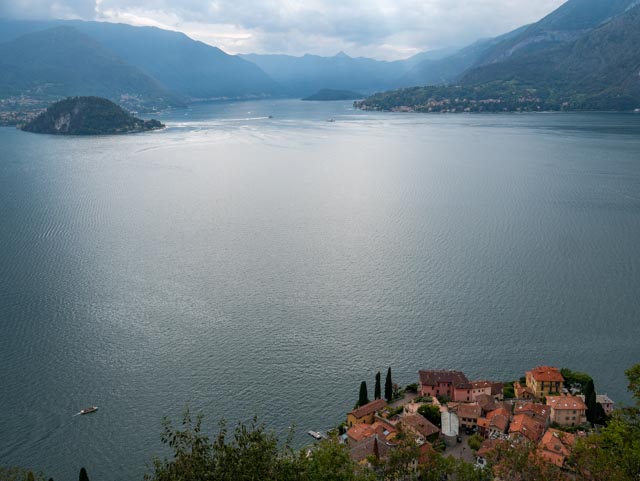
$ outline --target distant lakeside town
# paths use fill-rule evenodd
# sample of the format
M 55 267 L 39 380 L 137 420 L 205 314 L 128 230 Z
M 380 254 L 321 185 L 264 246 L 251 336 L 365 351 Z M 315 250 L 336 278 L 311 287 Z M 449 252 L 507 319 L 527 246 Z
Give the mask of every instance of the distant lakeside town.
M 354 462 L 371 467 L 386 460 L 402 442 L 409 438 L 418 446 L 419 458 L 415 461 L 420 464 L 435 452 L 474 464 L 477 469 L 485 468 L 490 453 L 500 447 L 513 446 L 522 442 L 537 446 L 536 455 L 561 469 L 568 469 L 567 463 L 578 438 L 585 438 L 607 422 L 614 409 L 614 402 L 605 394 L 596 393 L 593 381 L 589 375 L 549 366 L 538 366 L 526 372 L 520 380 L 507 383 L 486 380 L 470 381 L 463 372 L 455 370 L 419 370 L 417 383 L 409 385 L 403 390 L 391 382 L 391 370 L 387 374 L 385 393 L 381 392 L 379 372 L 376 378 L 374 401 L 368 401 L 366 382 L 361 384 L 360 398 L 355 408 L 347 413 L 346 421 L 339 426 L 339 440 L 346 445 Z M 322 434 L 311 431 L 311 435 L 319 439 Z

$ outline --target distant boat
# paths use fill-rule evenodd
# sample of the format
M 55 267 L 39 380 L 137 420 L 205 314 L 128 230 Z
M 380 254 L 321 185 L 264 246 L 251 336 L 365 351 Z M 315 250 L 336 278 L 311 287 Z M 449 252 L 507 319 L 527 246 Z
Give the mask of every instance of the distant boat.
M 335 119 L 333 118 L 331 118 L 326 121 L 328 122 L 335 122 Z
M 269 119 L 273 119 L 273 116 L 271 115 L 268 116 Z
M 93 407 L 86 408 L 81 410 L 79 414 L 83 415 L 86 414 L 92 413 L 98 410 L 98 407 L 96 406 L 91 406 Z
M 323 437 L 321 433 L 320 432 L 312 431 L 312 430 L 307 433 L 312 437 L 317 440 L 321 440 Z

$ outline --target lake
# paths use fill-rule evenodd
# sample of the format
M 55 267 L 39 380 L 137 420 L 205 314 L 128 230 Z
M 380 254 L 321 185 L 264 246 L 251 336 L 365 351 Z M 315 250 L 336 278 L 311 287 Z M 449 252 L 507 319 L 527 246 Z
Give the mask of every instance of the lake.
M 154 455 L 165 454 L 159 439 L 163 415 L 178 421 L 185 406 L 203 414 L 211 431 L 222 416 L 232 424 L 256 416 L 280 434 L 295 424 L 297 447 L 311 441 L 306 432 L 336 426 L 357 400 L 360 381 L 366 380 L 372 394 L 375 373 L 392 367 L 395 383 L 417 382 L 417 369 L 461 369 L 472 379 L 509 380 L 542 363 L 591 372 L 599 392 L 630 403 L 623 370 L 640 361 L 640 114 L 417 115 L 353 111 L 349 102 L 320 103 L 280 100 L 205 104 L 160 116 L 169 128 L 149 134 L 86 138 L 44 136 L 0 128 L 0 463 L 40 469 L 57 481 L 74 480 L 83 465 L 93 480 L 141 480 Z M 101 409 L 88 417 L 74 415 L 91 404 Z

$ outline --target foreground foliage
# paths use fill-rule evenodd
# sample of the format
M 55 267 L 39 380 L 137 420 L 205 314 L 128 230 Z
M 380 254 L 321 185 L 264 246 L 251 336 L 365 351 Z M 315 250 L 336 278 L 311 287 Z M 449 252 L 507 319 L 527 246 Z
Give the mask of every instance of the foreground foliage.
M 186 410 L 180 425 L 176 428 L 166 419 L 161 439 L 172 451 L 170 458 L 154 459 L 150 473 L 144 476 L 146 481 L 359 481 L 408 481 L 412 480 L 437 481 L 452 479 L 459 481 L 490 481 L 494 479 L 522 481 L 563 481 L 569 478 L 578 481 L 640 481 L 640 363 L 626 371 L 630 390 L 635 400 L 635 405 L 616 410 L 607 425 L 597 433 L 579 440 L 565 467 L 561 469 L 540 457 L 536 444 L 505 442 L 497 445 L 487 458 L 488 466 L 484 469 L 451 457 L 444 457 L 433 450 L 419 448 L 408 433 L 400 433 L 397 447 L 382 461 L 372 458 L 368 459 L 371 469 L 353 462 L 348 449 L 334 438 L 320 443 L 311 448 L 296 451 L 291 446 L 291 434 L 281 443 L 276 435 L 254 420 L 247 425 L 241 423 L 231 430 L 222 421 L 216 436 L 211 438 L 203 432 L 201 415 L 194 419 Z M 0 481 L 45 481 L 45 476 L 22 469 L 0 467 Z M 87 475 L 83 468 L 80 477 L 86 481 Z

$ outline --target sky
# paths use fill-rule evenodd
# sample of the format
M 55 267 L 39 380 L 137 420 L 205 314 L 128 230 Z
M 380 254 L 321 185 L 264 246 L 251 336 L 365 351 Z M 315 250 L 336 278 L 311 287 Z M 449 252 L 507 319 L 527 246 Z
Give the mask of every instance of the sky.
M 388 60 L 405 58 L 422 51 L 464 46 L 480 38 L 495 36 L 540 19 L 562 4 L 566 0 L 0 0 L 0 18 L 47 19 L 53 18 L 95 20 L 159 27 L 183 32 L 193 38 L 218 47 L 229 53 L 269 53 L 333 55 L 341 50 L 352 56 L 363 56 Z

